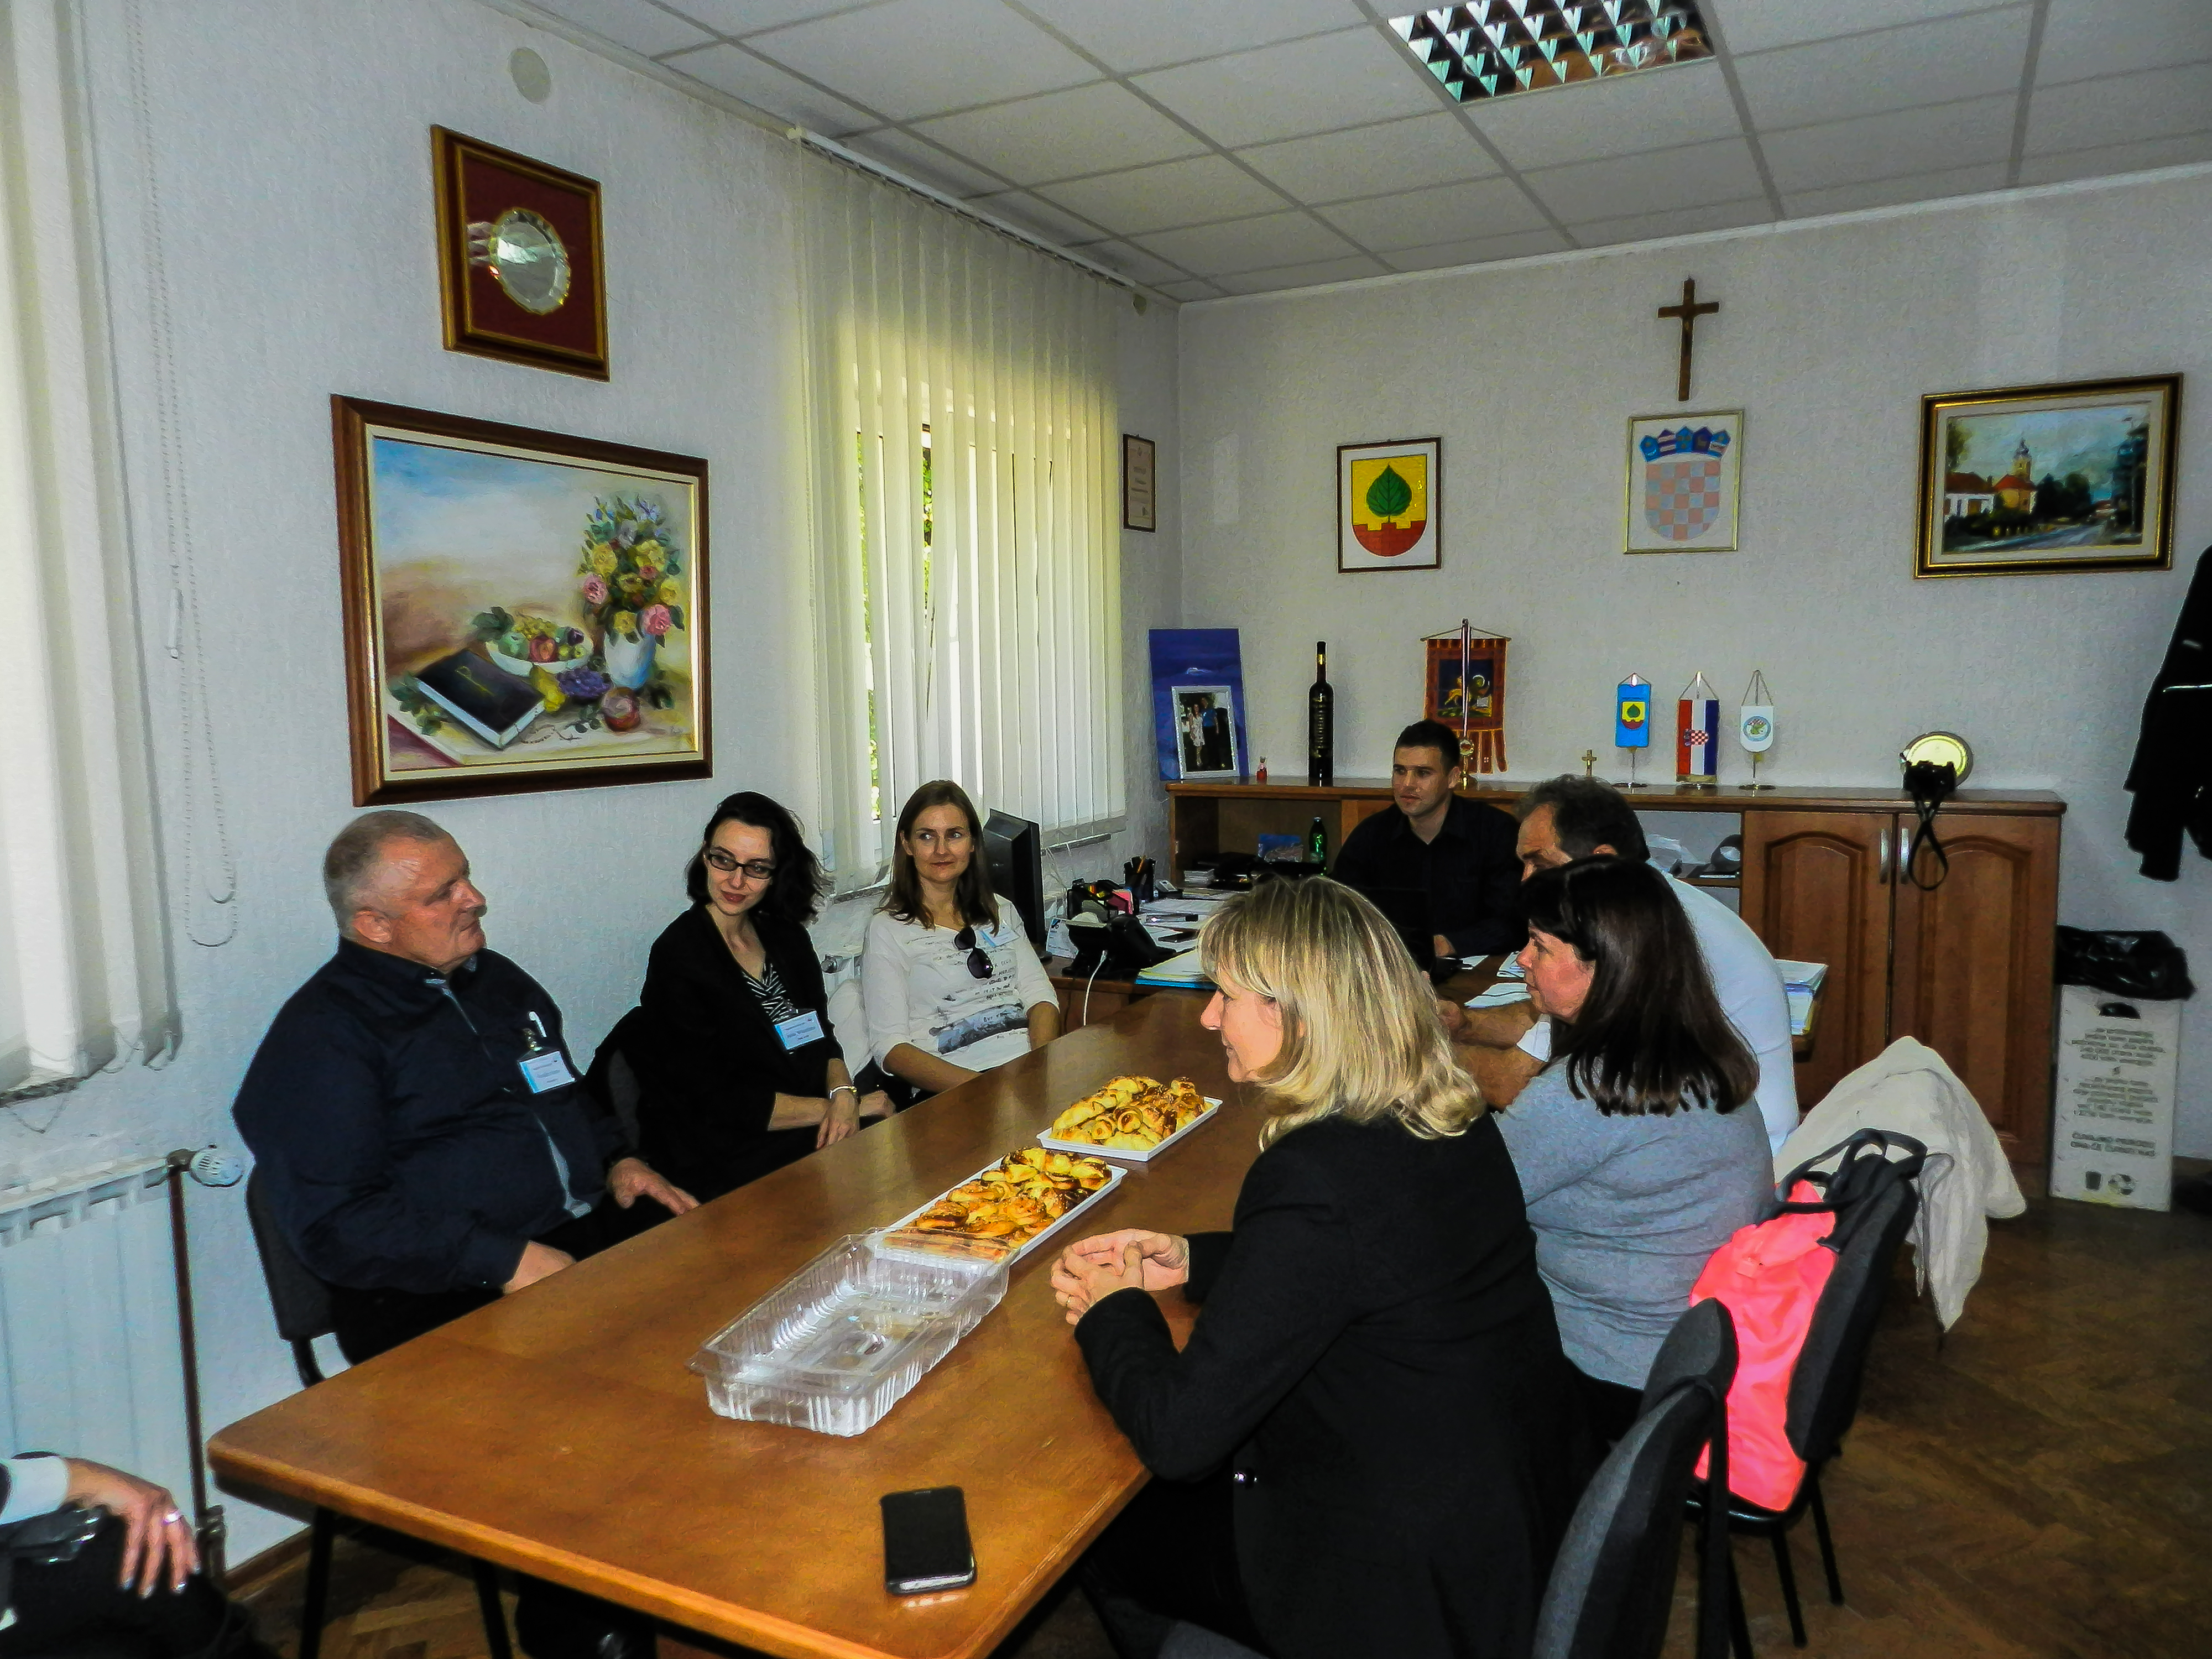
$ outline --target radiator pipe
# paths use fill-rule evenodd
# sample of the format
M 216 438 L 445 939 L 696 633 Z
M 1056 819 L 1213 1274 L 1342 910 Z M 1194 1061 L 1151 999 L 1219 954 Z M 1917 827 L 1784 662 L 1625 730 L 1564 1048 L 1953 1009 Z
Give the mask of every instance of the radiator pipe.
M 183 1182 L 198 1154 L 190 1148 L 172 1152 L 167 1158 L 177 1304 L 181 1349 L 192 1504 L 196 1536 L 204 1577 L 218 1585 L 224 1582 L 227 1528 L 222 1505 L 209 1504 L 203 1438 L 194 1316 Z

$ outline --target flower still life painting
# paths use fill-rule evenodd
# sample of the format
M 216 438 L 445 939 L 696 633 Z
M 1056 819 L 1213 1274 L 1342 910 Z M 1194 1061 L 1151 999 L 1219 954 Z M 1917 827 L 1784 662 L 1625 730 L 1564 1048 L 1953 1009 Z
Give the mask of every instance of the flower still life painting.
M 707 465 L 703 460 L 341 398 L 334 400 L 356 805 L 702 776 L 709 772 L 705 628 Z

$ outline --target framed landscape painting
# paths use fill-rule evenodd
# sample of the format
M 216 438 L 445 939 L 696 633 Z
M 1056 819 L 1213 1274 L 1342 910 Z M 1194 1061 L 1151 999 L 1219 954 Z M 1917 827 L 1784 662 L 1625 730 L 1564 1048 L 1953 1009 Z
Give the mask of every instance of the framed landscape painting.
M 340 397 L 332 398 L 355 802 L 358 805 L 707 776 L 711 771 L 706 636 L 708 464 L 697 459 Z
M 1923 402 L 1916 577 L 2110 570 L 2160 570 L 2172 568 L 2171 523 L 2181 377 L 2173 375 L 1929 395 Z

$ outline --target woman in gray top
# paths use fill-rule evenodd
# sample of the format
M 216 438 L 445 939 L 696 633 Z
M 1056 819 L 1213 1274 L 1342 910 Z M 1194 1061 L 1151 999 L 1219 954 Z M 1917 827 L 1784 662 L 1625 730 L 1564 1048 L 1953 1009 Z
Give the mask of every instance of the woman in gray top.
M 1580 1373 L 1592 1425 L 1610 1442 L 1632 1422 L 1650 1367 L 1709 1255 L 1737 1229 L 1764 1218 L 1772 1203 L 1771 1154 L 1758 1112 L 1736 1109 L 1756 1093 L 1757 1063 L 1721 1009 L 1688 921 L 1651 866 L 1601 856 L 1537 873 L 1523 884 L 1530 939 L 1520 957 L 1535 1007 L 1553 1022 L 1551 1061 L 1498 1118 L 1518 1175 L 1567 1356 Z

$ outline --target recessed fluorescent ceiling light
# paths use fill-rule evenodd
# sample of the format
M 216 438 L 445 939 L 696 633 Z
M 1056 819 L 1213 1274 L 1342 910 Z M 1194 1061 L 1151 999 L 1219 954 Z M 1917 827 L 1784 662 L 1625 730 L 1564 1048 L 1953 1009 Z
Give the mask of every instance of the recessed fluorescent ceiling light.
M 1393 28 L 1458 101 L 1467 103 L 1707 58 L 1711 51 L 1694 0 L 1595 0 L 1590 4 L 1567 0 L 1482 0 L 1482 3 L 1431 9 L 1390 20 Z

